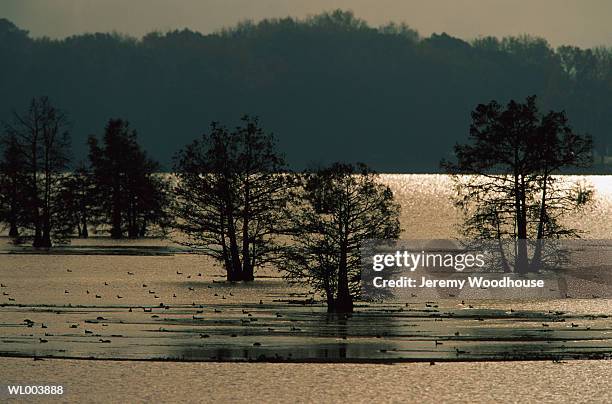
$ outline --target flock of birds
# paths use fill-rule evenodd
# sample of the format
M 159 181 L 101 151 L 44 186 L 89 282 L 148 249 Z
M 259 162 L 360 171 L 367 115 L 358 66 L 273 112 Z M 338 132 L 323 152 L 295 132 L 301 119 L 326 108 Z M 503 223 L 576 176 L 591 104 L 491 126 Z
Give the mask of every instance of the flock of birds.
M 128 311 L 132 312 L 136 309 L 140 309 L 146 313 L 153 313 L 154 308 L 165 310 L 170 310 L 169 304 L 160 303 L 153 305 L 128 305 Z M 99 343 L 112 343 L 110 339 L 102 338 L 102 335 L 96 333 L 92 330 L 87 328 L 83 328 L 81 323 L 72 323 L 68 325 L 70 329 L 77 329 L 82 328 L 84 335 L 88 336 L 99 337 Z M 192 302 L 191 306 L 195 308 L 192 320 L 203 320 L 203 305 Z M 155 299 L 160 299 L 160 295 L 146 283 L 141 283 L 141 289 L 145 290 L 146 296 L 151 296 Z M 10 290 L 8 284 L 0 283 L 0 288 L 4 290 L 2 295 L 8 297 L 9 305 L 16 305 L 15 298 L 11 296 L 8 290 Z M 94 299 L 101 299 L 109 294 L 98 290 L 94 293 L 89 289 L 85 289 L 85 296 L 92 295 Z M 258 320 L 248 310 L 242 309 L 242 313 L 248 319 L 241 319 L 242 324 Z M 214 296 L 224 300 L 234 297 L 234 293 L 230 289 L 227 294 L 214 292 Z M 84 320 L 85 323 L 98 323 L 107 328 L 106 318 L 98 316 L 95 321 L 89 320 Z M 49 343 L 48 337 L 54 337 L 52 333 L 45 331 L 44 336 L 38 339 L 39 343 Z M 37 323 L 30 319 L 25 319 L 22 324 L 29 328 L 34 328 Z M 176 275 L 185 279 L 191 279 L 192 275 L 189 274 L 185 275 L 180 271 L 176 271 Z M 104 281 L 102 290 L 107 287 L 112 287 L 109 281 Z M 48 324 L 43 323 L 39 323 L 41 329 L 48 330 Z M 188 292 L 196 292 L 195 288 L 191 286 L 187 286 Z M 63 289 L 63 295 L 70 295 L 71 291 L 68 289 Z M 125 297 L 118 294 L 113 293 L 115 299 L 122 299 Z M 211 335 L 200 333 L 199 338 L 207 338 Z M 221 313 L 224 311 L 218 308 L 214 308 L 214 313 Z M 278 319 L 284 316 L 278 312 L 274 314 Z M 135 272 L 127 271 L 127 276 L 134 276 Z M 291 331 L 300 331 L 299 328 L 292 326 Z M 196 273 L 195 277 L 201 278 L 203 273 Z M 213 280 L 213 283 L 225 284 L 225 282 Z M 73 269 L 66 269 L 66 273 L 73 273 Z M 159 318 L 158 314 L 152 314 L 151 318 Z M 172 297 L 177 299 L 177 292 L 173 292 Z M 261 346 L 261 343 L 255 342 L 252 346 Z M 207 289 L 214 288 L 210 284 L 206 285 Z M 110 337 L 121 337 L 121 335 L 110 335 Z M 263 300 L 260 299 L 258 304 L 263 305 Z M 231 334 L 230 337 L 237 337 L 237 334 Z M 274 331 L 271 327 L 267 331 Z M 58 310 L 56 314 L 61 313 Z
M 96 338 L 99 343 L 110 344 L 113 337 L 122 337 L 122 335 L 97 332 L 89 323 L 100 324 L 103 328 L 108 326 L 107 319 L 99 315 L 95 321 L 85 321 L 68 324 L 69 329 L 78 330 L 81 335 Z M 85 289 L 84 294 L 94 299 L 124 299 L 124 295 L 118 294 L 111 283 L 107 279 L 99 288 Z M 130 312 L 141 310 L 145 313 L 151 313 L 151 318 L 159 318 L 160 310 L 170 310 L 170 305 L 163 303 L 157 304 L 128 304 L 123 306 Z M 47 344 L 55 334 L 48 332 L 49 323 L 36 323 L 30 319 L 25 319 L 22 324 L 30 328 L 39 327 L 45 332 L 37 338 L 40 344 Z M 139 282 L 139 289 L 143 291 L 145 302 L 149 299 L 161 299 L 162 294 L 157 291 L 147 283 Z M 446 338 L 433 338 L 432 341 L 434 350 L 450 341 L 460 339 L 465 336 L 456 331 L 454 336 L 450 335 Z M 233 292 L 227 289 L 225 282 L 213 280 L 213 283 L 222 283 L 224 294 L 220 290 L 209 294 L 224 301 L 234 296 Z M 191 319 L 195 321 L 205 320 L 203 306 L 192 301 Z M 552 322 L 564 322 L 563 316 L 565 312 L 555 311 L 550 311 L 551 323 L 545 322 L 540 324 L 548 332 Z M 1 294 L 8 299 L 8 305 L 16 305 L 16 299 L 11 294 L 11 289 L 8 284 L 0 283 Z M 257 320 L 250 311 L 243 308 L 241 312 L 244 317 L 239 320 L 244 325 Z M 202 272 L 192 275 L 176 271 L 176 276 L 182 279 L 202 278 Z M 423 302 L 425 311 L 438 311 L 439 305 L 435 302 Z M 182 298 L 195 296 L 191 292 L 196 292 L 196 288 L 188 284 L 183 286 L 185 293 Z M 450 350 L 458 356 L 471 354 L 466 350 L 451 346 Z M 82 296 L 83 290 L 75 291 L 64 287 L 63 294 L 69 296 L 76 294 Z M 473 305 L 462 301 L 457 304 L 462 309 L 476 309 Z M 580 324 L 572 322 L 563 327 L 572 328 L 581 328 Z M 214 313 L 223 313 L 222 306 L 212 307 Z M 209 338 L 211 334 L 201 333 L 195 333 L 200 338 Z M 291 325 L 290 332 L 300 332 L 301 328 Z M 126 271 L 129 277 L 137 276 L 134 271 Z M 175 290 L 171 295 L 173 299 L 177 298 L 179 291 Z M 282 318 L 284 314 L 278 312 L 274 313 L 276 318 Z M 182 308 L 187 305 L 183 299 L 181 304 L 176 304 Z M 485 321 L 483 317 L 475 316 L 474 320 Z M 261 342 L 254 342 L 253 346 L 257 347 L 261 346 Z M 230 333 L 229 337 L 238 337 L 237 333 Z M 164 298 L 170 298 L 169 292 L 165 292 Z M 206 288 L 214 288 L 211 284 L 206 283 Z M 73 273 L 73 269 L 66 269 L 66 273 Z M 445 313 L 452 317 L 452 311 Z M 513 313 L 516 311 L 510 308 L 509 313 Z M 276 331 L 272 328 L 268 328 L 269 332 Z M 57 324 L 53 324 L 53 328 L 57 329 Z M 263 300 L 259 300 L 259 304 L 263 304 Z M 582 329 L 590 330 L 589 326 Z M 341 339 L 348 339 L 344 335 Z M 407 308 L 409 303 L 404 303 Z
M 0 288 L 3 289 L 2 295 L 7 298 L 9 303 L 16 303 L 16 298 L 12 296 L 8 291 L 8 287 L 5 283 L 0 283 Z M 148 284 L 142 282 L 142 288 L 147 289 L 148 295 L 152 295 L 153 299 L 161 299 L 160 295 L 154 290 L 150 289 Z M 97 291 L 93 294 L 88 288 L 84 290 L 86 295 L 92 295 L 96 299 L 101 299 L 106 295 L 101 291 Z M 215 293 L 214 296 L 225 300 L 227 295 Z M 71 294 L 70 289 L 65 288 L 63 292 L 65 296 Z M 118 299 L 122 299 L 125 297 L 119 294 L 115 294 L 114 298 Z M 194 287 L 188 285 L 187 290 L 191 292 L 195 291 Z M 127 271 L 127 275 L 134 277 L 135 273 L 131 271 Z M 107 280 L 102 283 L 106 287 L 111 286 Z M 66 269 L 66 273 L 73 273 L 73 269 Z M 184 275 L 179 270 L 175 272 L 179 276 Z M 171 298 L 178 298 L 176 292 L 174 292 Z M 196 274 L 196 276 L 201 278 L 203 276 L 201 272 Z M 186 275 L 185 279 L 191 279 L 193 275 Z M 223 283 L 225 282 L 213 280 L 213 283 Z M 227 296 L 234 296 L 232 292 L 230 291 Z M 212 285 L 207 285 L 207 288 L 212 288 Z

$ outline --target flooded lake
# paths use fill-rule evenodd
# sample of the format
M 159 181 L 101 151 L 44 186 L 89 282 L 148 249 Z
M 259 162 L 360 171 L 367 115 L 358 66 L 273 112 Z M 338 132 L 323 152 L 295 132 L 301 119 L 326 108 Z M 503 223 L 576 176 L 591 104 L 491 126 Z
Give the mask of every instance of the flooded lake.
M 167 240 L 116 241 L 94 237 L 45 253 L 37 253 L 26 247 L 11 246 L 6 238 L 0 239 L 0 357 L 0 363 L 11 381 L 17 380 L 21 369 L 30 376 L 48 369 L 56 380 L 62 372 L 85 372 L 97 366 L 95 361 L 56 361 L 49 358 L 168 361 L 249 362 L 318 362 L 297 368 L 288 364 L 170 364 L 166 362 L 127 363 L 119 367 L 114 362 L 104 364 L 109 380 L 117 380 L 119 373 L 146 386 L 153 381 L 136 377 L 149 371 L 164 376 L 157 386 L 168 386 L 178 377 L 215 372 L 259 372 L 260 368 L 273 375 L 293 372 L 323 383 L 330 371 L 341 381 L 347 371 L 361 376 L 366 381 L 380 380 L 381 388 L 394 388 L 391 377 L 381 382 L 383 375 L 397 375 L 398 383 L 441 369 L 457 375 L 470 375 L 480 382 L 462 393 L 484 389 L 488 379 L 479 379 L 488 373 L 530 382 L 524 375 L 541 370 L 549 379 L 572 380 L 561 362 L 571 359 L 604 359 L 612 357 L 612 301 L 608 299 L 571 299 L 518 301 L 498 300 L 418 299 L 372 303 L 358 302 L 355 313 L 349 316 L 329 316 L 321 300 L 306 287 L 289 285 L 273 267 L 259 272 L 253 285 L 225 284 L 223 269 L 206 257 L 189 254 Z M 392 187 L 402 207 L 403 238 L 451 238 L 457 236 L 460 217 L 452 204 L 448 177 L 434 175 L 385 175 L 382 179 Z M 568 219 L 572 225 L 588 231 L 585 238 L 612 239 L 612 177 L 584 177 L 595 186 L 596 200 L 590 208 Z M 611 375 L 610 361 L 596 362 L 592 365 L 572 361 L 578 377 L 589 369 L 600 378 Z M 539 365 L 527 362 L 482 365 L 475 363 L 452 364 L 448 362 L 522 360 L 548 360 Z M 48 358 L 41 363 L 7 357 Z M 425 364 L 379 365 L 423 360 Z M 421 396 L 435 401 L 436 395 L 430 390 Z M 410 391 L 403 384 L 397 392 Z M 113 388 L 106 380 L 101 386 Z

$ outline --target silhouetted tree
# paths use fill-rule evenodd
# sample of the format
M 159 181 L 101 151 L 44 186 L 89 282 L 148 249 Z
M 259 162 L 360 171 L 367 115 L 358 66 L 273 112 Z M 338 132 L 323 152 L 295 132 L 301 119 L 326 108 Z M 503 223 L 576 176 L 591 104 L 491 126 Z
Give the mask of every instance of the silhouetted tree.
M 590 198 L 590 190 L 565 183 L 554 176 L 567 168 L 589 166 L 591 159 L 592 141 L 590 137 L 576 134 L 569 125 L 565 113 L 552 111 L 542 117 L 536 105 L 536 96 L 531 96 L 522 104 L 511 100 L 505 109 L 496 102 L 478 105 L 472 114 L 472 123 L 470 127 L 470 143 L 455 146 L 456 163 L 446 162 L 441 163 L 454 177 L 458 192 L 456 203 L 466 213 L 465 234 L 471 237 L 516 240 L 516 252 L 513 266 L 515 271 L 524 272 L 538 269 L 541 265 L 542 242 L 537 242 L 531 261 L 528 252 L 528 239 L 542 240 L 548 238 L 578 236 L 578 231 L 562 226 L 560 219 L 563 215 L 584 205 Z M 506 270 L 511 270 L 507 261 L 504 265 Z
M 14 111 L 12 123 L 5 123 L 7 133 L 13 141 L 12 147 L 23 160 L 24 181 L 20 186 L 23 190 L 23 224 L 32 232 L 33 246 L 47 248 L 52 246 L 52 240 L 64 240 L 70 231 L 66 218 L 67 213 L 62 205 L 60 195 L 65 185 L 65 173 L 68 167 L 70 142 L 68 130 L 69 124 L 66 114 L 53 106 L 47 97 L 40 97 L 32 100 L 27 110 L 22 115 Z
M 284 159 L 275 148 L 274 137 L 262 129 L 257 118 L 244 116 L 241 125 L 232 132 L 217 123 L 212 123 L 208 134 L 190 144 L 177 154 L 174 168 L 177 178 L 177 184 L 175 188 L 176 200 L 173 211 L 176 219 L 175 228 L 184 234 L 176 237 L 179 242 L 196 248 L 203 254 L 213 257 L 224 265 L 228 281 L 253 281 L 255 269 L 264 265 L 276 262 L 282 247 L 277 237 L 286 227 L 284 223 L 284 212 L 290 197 L 291 177 L 285 173 Z
M 9 236 L 15 238 L 19 237 L 19 228 L 24 225 L 24 219 L 25 197 L 26 171 L 24 157 L 21 151 L 20 146 L 15 135 L 5 135 L 2 139 L 2 159 L 0 162 L 0 221 L 7 224 L 9 229 Z
M 393 194 L 389 187 L 378 182 L 378 176 L 362 164 L 352 165 L 336 163 L 327 168 L 306 172 L 302 177 L 301 202 L 289 212 L 293 223 L 293 245 L 282 264 L 282 268 L 290 279 L 306 282 L 325 295 L 329 312 L 353 312 L 353 298 L 358 294 L 361 265 L 360 245 L 368 239 L 389 239 L 398 238 L 400 233 L 399 212 L 401 207 L 394 200 Z
M 111 119 L 106 126 L 101 146 L 94 135 L 89 138 L 89 156 L 95 193 L 99 201 L 100 206 L 96 215 L 98 223 L 110 227 L 109 231 L 112 238 L 121 239 L 126 233 L 129 238 L 145 237 L 150 226 L 156 224 L 162 226 L 166 224 L 167 186 L 162 176 L 158 175 L 159 164 L 148 157 L 138 144 L 136 131 L 131 129 L 128 122 L 120 119 Z

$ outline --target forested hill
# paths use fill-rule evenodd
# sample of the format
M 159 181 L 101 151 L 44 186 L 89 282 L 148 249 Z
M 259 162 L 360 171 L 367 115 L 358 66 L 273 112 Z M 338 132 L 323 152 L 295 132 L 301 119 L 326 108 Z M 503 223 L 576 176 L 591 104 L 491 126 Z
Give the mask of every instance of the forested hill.
M 337 11 L 299 20 L 290 18 L 243 24 L 208 36 L 187 30 L 149 34 L 139 39 L 109 33 L 80 35 L 60 40 L 33 38 L 7 20 L 0 20 L 0 119 L 10 119 L 12 109 L 23 111 L 32 96 L 49 95 L 53 104 L 67 112 L 73 123 L 73 149 L 76 158 L 86 156 L 85 138 L 91 133 L 99 134 L 110 117 L 127 118 L 136 129 L 145 148 L 169 170 L 173 153 L 206 129 L 212 120 L 234 125 L 243 114 L 259 115 L 263 126 L 276 134 L 281 148 L 294 168 L 333 161 L 364 161 L 382 172 L 438 172 L 438 162 L 450 153 L 454 144 L 466 138 L 472 108 L 493 99 L 503 103 L 512 98 L 521 99 L 536 93 L 543 109 L 565 109 L 574 128 L 593 135 L 600 154 L 612 154 L 612 52 L 608 49 L 551 48 L 543 38 L 483 38 L 468 42 L 439 33 L 425 39 L 406 26 L 393 24 L 375 29 L 349 13 Z

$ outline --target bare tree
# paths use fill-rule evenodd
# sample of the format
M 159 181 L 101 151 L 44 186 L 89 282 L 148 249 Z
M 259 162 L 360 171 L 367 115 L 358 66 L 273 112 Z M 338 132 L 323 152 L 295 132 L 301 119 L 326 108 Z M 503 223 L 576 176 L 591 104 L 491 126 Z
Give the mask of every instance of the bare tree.
M 591 159 L 592 141 L 590 137 L 576 134 L 569 125 L 565 112 L 550 112 L 543 116 L 539 113 L 535 96 L 527 98 L 524 104 L 511 101 L 504 110 L 496 101 L 479 105 L 472 114 L 472 123 L 470 127 L 470 143 L 454 147 L 458 162 L 442 162 L 443 167 L 453 176 L 457 190 L 456 203 L 466 214 L 465 233 L 468 237 L 501 240 L 508 239 L 515 240 L 514 263 L 510 263 L 504 259 L 504 269 L 525 272 L 538 269 L 542 263 L 542 240 L 548 238 L 577 237 L 579 232 L 563 225 L 561 220 L 564 215 L 581 207 L 590 200 L 591 192 L 588 188 L 562 182 L 556 175 L 564 170 L 589 166 Z M 536 240 L 534 252 L 530 260 L 528 239 Z
M 33 246 L 46 248 L 51 247 L 53 239 L 59 240 L 64 239 L 70 230 L 65 217 L 66 212 L 61 203 L 59 195 L 64 186 L 65 174 L 69 161 L 70 136 L 68 131 L 69 121 L 66 114 L 52 105 L 47 97 L 40 97 L 32 100 L 27 110 L 21 114 L 14 112 L 12 122 L 5 124 L 6 132 L 16 140 L 16 149 L 24 163 L 25 182 L 22 186 L 24 190 L 24 222 L 27 228 L 32 232 Z
M 0 220 L 8 225 L 9 231 L 9 236 L 15 238 L 19 237 L 19 229 L 24 225 L 23 220 L 25 216 L 23 211 L 24 205 L 25 191 L 23 186 L 26 178 L 25 173 L 25 164 L 24 157 L 20 151 L 16 136 L 6 134 L 2 139 L 1 143 L 2 149 L 2 159 L 0 162 Z

